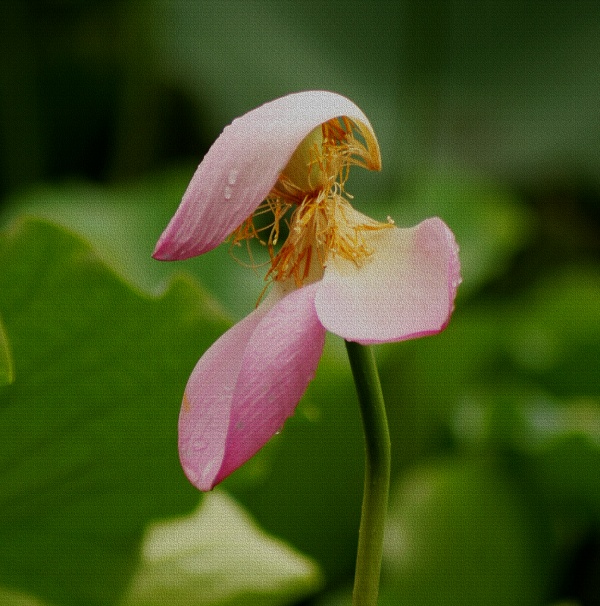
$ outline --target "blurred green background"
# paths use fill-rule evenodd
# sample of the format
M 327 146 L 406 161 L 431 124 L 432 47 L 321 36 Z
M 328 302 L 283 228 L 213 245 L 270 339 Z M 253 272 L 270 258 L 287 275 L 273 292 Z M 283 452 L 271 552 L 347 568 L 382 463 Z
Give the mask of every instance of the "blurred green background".
M 235 264 L 225 245 L 201 258 L 173 264 L 158 263 L 149 257 L 199 161 L 226 124 L 263 102 L 300 89 L 329 89 L 350 97 L 368 115 L 381 143 L 383 172 L 353 171 L 348 186 L 360 211 L 407 226 L 437 214 L 451 226 L 460 245 L 464 279 L 449 328 L 440 336 L 376 348 L 392 432 L 393 481 L 381 592 L 381 605 L 442 606 L 598 606 L 600 595 L 600 3 L 529 0 L 318 2 L 150 0 L 5 0 L 0 27 L 0 604 L 11 606 L 271 605 L 336 606 L 349 604 L 362 489 L 363 446 L 357 405 L 342 342 L 330 334 L 317 376 L 286 428 L 217 491 L 203 498 L 185 480 L 176 457 L 176 421 L 184 385 L 198 357 L 229 325 L 251 311 L 263 286 L 262 276 Z

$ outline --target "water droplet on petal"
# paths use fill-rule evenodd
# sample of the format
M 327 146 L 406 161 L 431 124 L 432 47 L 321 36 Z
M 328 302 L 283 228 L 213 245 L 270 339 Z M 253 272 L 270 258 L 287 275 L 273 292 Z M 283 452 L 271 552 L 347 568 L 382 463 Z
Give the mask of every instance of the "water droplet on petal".
M 228 181 L 229 185 L 234 185 L 236 182 L 239 172 L 237 169 L 232 169 L 229 173 L 228 177 Z
M 196 452 L 205 450 L 207 448 L 208 444 L 205 439 L 197 439 L 192 442 L 194 452 L 195 451 Z
M 230 186 L 226 186 L 224 190 L 224 196 L 226 200 L 227 200 L 231 199 L 233 192 L 232 188 Z

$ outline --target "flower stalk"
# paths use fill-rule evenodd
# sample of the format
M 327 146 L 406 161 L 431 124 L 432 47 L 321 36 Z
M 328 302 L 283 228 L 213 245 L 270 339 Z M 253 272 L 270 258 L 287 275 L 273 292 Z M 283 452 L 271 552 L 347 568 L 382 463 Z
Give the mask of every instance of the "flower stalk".
M 357 391 L 365 437 L 365 479 L 356 563 L 353 597 L 353 606 L 376 606 L 378 597 L 383 545 L 384 531 L 389 491 L 391 460 L 391 449 L 387 419 L 384 401 L 375 359 L 371 348 L 355 342 L 346 341 L 346 346 Z

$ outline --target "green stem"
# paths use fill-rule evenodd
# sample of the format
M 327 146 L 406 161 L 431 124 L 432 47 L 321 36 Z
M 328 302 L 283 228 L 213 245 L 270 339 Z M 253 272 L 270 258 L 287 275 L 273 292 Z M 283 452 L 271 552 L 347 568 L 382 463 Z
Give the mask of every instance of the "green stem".
M 385 521 L 388 500 L 391 458 L 391 449 L 384 401 L 374 356 L 370 347 L 347 341 L 346 346 L 358 395 L 364 429 L 366 454 L 364 492 L 357 555 L 353 596 L 353 606 L 376 606 L 378 596 Z

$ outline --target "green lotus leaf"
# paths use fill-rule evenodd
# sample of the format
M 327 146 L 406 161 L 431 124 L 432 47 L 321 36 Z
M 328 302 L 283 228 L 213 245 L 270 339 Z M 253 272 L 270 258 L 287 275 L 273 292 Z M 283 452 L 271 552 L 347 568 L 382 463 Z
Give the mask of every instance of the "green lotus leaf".
M 57 604 L 111 605 L 121 594 L 138 562 L 140 541 L 149 520 L 188 513 L 197 503 L 198 494 L 184 478 L 177 456 L 177 417 L 183 388 L 198 357 L 229 324 L 212 300 L 191 279 L 176 278 L 162 295 L 153 298 L 132 288 L 104 264 L 85 241 L 47 222 L 29 218 L 15 221 L 0 234 L 0 311 L 13 354 L 15 381 L 0 391 L 0 483 L 2 490 L 0 497 L 0 583 Z

